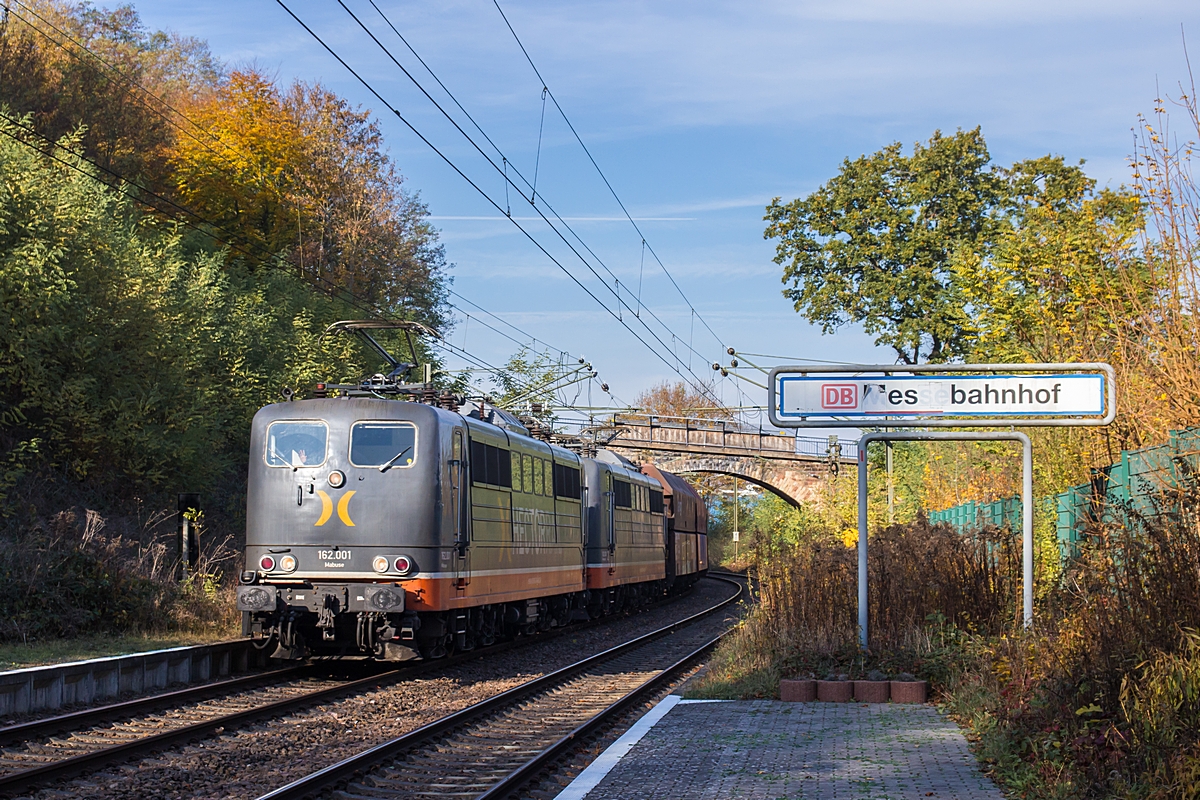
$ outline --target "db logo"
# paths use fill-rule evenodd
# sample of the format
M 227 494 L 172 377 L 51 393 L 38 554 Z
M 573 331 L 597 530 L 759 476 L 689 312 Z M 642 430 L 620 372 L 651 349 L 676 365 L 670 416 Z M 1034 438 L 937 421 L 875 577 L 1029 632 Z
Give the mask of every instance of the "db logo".
M 821 389 L 823 409 L 856 409 L 858 405 L 858 388 L 856 384 L 822 384 Z

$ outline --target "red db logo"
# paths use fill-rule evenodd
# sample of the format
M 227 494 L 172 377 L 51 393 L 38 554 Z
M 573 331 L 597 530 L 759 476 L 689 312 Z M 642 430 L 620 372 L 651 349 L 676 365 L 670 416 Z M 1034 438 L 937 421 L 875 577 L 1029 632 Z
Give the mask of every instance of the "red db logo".
M 858 388 L 856 384 L 823 384 L 821 388 L 823 409 L 856 409 L 858 405 Z

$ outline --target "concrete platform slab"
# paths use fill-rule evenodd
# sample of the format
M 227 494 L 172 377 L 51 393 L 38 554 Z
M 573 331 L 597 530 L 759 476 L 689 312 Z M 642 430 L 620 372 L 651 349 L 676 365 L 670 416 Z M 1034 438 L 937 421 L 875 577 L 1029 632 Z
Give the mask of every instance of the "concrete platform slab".
M 687 701 L 671 695 L 611 747 L 558 796 L 561 800 L 678 800 L 738 798 L 749 800 L 925 800 L 1002 800 L 1003 794 L 980 770 L 959 727 L 928 705 L 816 703 L 785 703 L 777 701 Z

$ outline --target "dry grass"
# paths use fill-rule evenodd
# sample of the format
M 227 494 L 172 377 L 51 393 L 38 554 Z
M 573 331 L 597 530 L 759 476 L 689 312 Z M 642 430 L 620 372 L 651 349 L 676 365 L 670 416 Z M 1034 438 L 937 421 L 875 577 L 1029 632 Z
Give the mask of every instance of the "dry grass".
M 940 686 L 949 674 L 954 651 L 964 631 L 999 632 L 1014 616 L 1018 556 L 1009 535 L 992 529 L 966 538 L 944 525 L 931 525 L 923 519 L 910 525 L 894 525 L 872 536 L 869 563 L 870 652 L 859 652 L 857 636 L 857 552 L 827 532 L 797 543 L 772 543 L 760 537 L 756 545 L 757 583 L 756 604 L 742 623 L 714 655 L 709 670 L 692 688 L 693 695 L 707 697 L 776 697 L 780 677 L 804 674 L 823 676 L 830 671 L 859 676 L 876 669 L 892 674 L 903 672 L 921 673 Z
M 118 655 L 143 652 L 227 640 L 234 637 L 224 632 L 187 632 L 179 631 L 148 635 L 116 635 L 108 634 L 76 637 L 68 639 L 50 639 L 31 642 L 12 642 L 0 644 L 0 671 L 42 665 L 55 664 Z
M 714 655 L 709 670 L 690 687 L 690 696 L 735 698 L 776 697 L 780 677 L 842 673 L 855 678 L 874 670 L 890 674 L 907 671 L 931 681 L 942 705 L 969 729 L 982 762 L 1013 796 L 1033 798 L 1200 798 L 1200 491 L 1162 498 L 1161 513 L 1143 517 L 1126 508 L 1112 507 L 1087 530 L 1080 554 L 1040 602 L 1037 629 L 1025 632 L 1015 623 L 1019 600 L 1019 552 L 1012 538 L 995 530 L 968 537 L 923 521 L 880 531 L 871 538 L 871 649 L 860 653 L 856 640 L 855 552 L 825 533 L 797 543 L 757 546 L 758 604 Z
M 202 544 L 198 566 L 188 580 L 181 580 L 175 555 L 175 515 L 160 511 L 109 519 L 92 510 L 63 511 L 8 530 L 0 554 L 0 641 L 40 646 L 55 639 L 92 638 L 112 635 L 228 637 L 237 634 L 238 616 L 234 610 L 231 568 L 237 555 L 230 538 L 215 540 L 201 531 Z
M 1173 499 L 1173 510 L 1146 518 L 1121 507 L 1108 508 L 1104 521 L 1091 524 L 1080 557 L 1069 565 L 1062 583 L 1047 596 L 1037 631 L 980 641 L 955 677 L 947 696 L 950 709 L 979 736 L 979 751 L 1005 786 L 1021 797 L 1136 798 L 1200 797 L 1200 634 L 1200 517 L 1196 512 L 1197 493 Z

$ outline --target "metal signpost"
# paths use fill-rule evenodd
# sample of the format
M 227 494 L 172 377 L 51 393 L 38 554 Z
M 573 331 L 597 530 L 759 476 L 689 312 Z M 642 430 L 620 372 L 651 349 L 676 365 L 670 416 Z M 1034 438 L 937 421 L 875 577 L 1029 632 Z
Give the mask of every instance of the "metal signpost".
M 768 384 L 768 406 L 771 423 L 781 428 L 913 428 L 1083 426 L 1107 425 L 1115 417 L 1115 391 L 1113 367 L 1102 363 L 1068 364 L 898 365 L 789 366 L 772 369 Z M 867 450 L 874 441 L 962 441 L 1009 440 L 1022 442 L 1023 623 L 1028 627 L 1033 622 L 1033 539 L 1032 448 L 1028 435 L 1019 432 L 891 431 L 866 432 L 858 442 L 858 617 L 861 646 L 867 648 L 868 624 Z

